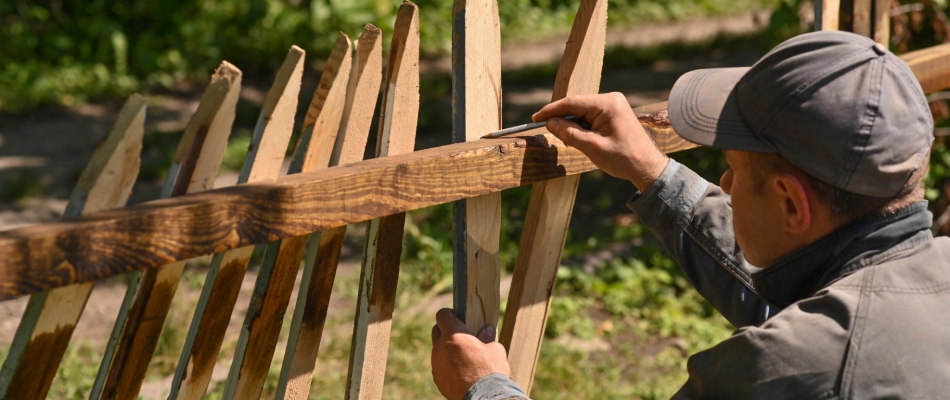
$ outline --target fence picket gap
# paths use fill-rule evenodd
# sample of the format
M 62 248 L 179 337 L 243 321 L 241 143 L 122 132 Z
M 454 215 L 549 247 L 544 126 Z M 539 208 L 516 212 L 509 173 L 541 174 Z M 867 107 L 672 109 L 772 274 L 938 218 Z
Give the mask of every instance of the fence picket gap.
M 345 399 L 382 399 L 392 317 L 394 309 L 406 214 L 399 213 L 372 220 L 368 224 L 352 340 Z M 391 45 L 377 140 L 376 157 L 384 157 L 412 152 L 414 147 L 419 108 L 419 30 L 418 9 L 415 4 L 407 1 L 401 5 L 398 13 Z
M 557 274 L 578 187 L 580 174 L 534 183 L 517 256 L 504 322 L 499 340 L 507 349 L 512 379 L 530 394 L 537 360 L 540 350 Z M 598 93 L 604 57 L 608 0 L 582 0 L 557 73 L 552 98 L 552 102 L 571 95 Z
M 487 133 L 501 129 L 501 100 L 500 29 L 497 1 L 493 0 L 455 0 L 453 10 L 453 142 L 457 143 L 476 140 Z M 486 324 L 497 325 L 500 306 L 500 271 L 499 248 L 501 221 L 501 192 L 494 192 L 457 201 L 454 208 L 454 255 L 453 264 L 454 286 L 454 311 L 473 334 Z
M 94 282 L 87 282 L 35 293 L 30 299 L 0 373 L 0 399 L 45 399 L 76 325 L 83 311 L 94 286 Z M 139 171 L 147 99 L 135 93 L 124 104 L 107 136 L 97 148 L 72 194 L 63 219 L 71 218 L 80 214 L 122 207 L 127 201 Z
M 282 324 L 281 321 L 289 302 L 297 272 L 302 261 L 311 235 L 305 234 L 268 243 L 246 319 L 242 327 L 240 338 L 225 390 L 225 398 L 249 399 L 259 397 L 273 356 Z M 367 25 L 356 44 L 358 57 L 354 57 L 347 92 L 347 100 L 335 147 L 341 149 L 339 163 L 349 163 L 361 160 L 365 146 L 379 88 L 381 72 L 381 31 L 373 25 Z M 334 230 L 322 232 L 321 237 L 325 237 Z M 334 164 L 335 159 L 331 156 L 330 165 Z M 291 173 L 310 171 L 295 170 Z M 311 165 L 315 169 L 323 166 Z M 320 249 L 316 257 L 320 257 Z

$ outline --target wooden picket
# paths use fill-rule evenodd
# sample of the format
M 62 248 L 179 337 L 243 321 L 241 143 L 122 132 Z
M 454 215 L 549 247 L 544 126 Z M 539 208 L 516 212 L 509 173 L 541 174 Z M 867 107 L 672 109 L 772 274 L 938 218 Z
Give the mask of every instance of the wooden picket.
M 304 63 L 304 50 L 292 46 L 265 100 L 237 186 L 210 191 L 230 133 L 241 83 L 241 71 L 224 61 L 215 73 L 180 143 L 160 200 L 123 208 L 138 171 L 145 116 L 146 99 L 136 95 L 129 99 L 77 185 L 62 221 L 0 232 L 0 300 L 32 295 L 0 373 L 0 399 L 44 399 L 95 281 L 125 273 L 133 274 L 90 397 L 98 399 L 136 399 L 187 258 L 215 254 L 169 391 L 169 399 L 204 398 L 254 246 L 264 247 L 263 260 L 225 387 L 225 398 L 260 398 L 301 263 L 304 271 L 277 388 L 277 398 L 307 399 L 347 224 L 368 222 L 345 396 L 351 399 L 382 399 L 406 211 L 455 201 L 454 304 L 472 334 L 486 324 L 498 325 L 499 292 L 500 191 L 533 183 L 500 341 L 506 346 L 513 379 L 529 392 L 531 387 L 580 174 L 595 168 L 583 155 L 539 129 L 516 137 L 476 141 L 484 133 L 501 128 L 500 33 L 496 0 L 455 0 L 453 12 L 453 145 L 413 152 L 419 107 L 419 10 L 406 0 L 398 11 L 384 78 L 381 30 L 368 24 L 355 44 L 340 32 L 305 117 L 287 177 L 277 178 L 291 135 Z M 607 0 L 582 0 L 557 74 L 552 101 L 569 95 L 598 92 L 605 45 Z M 885 44 L 889 41 L 888 0 L 847 0 L 816 3 L 816 30 L 851 29 Z M 902 55 L 928 93 L 950 88 L 950 44 Z M 375 160 L 362 161 L 382 82 L 383 87 Z M 669 131 L 657 131 L 645 126 L 664 153 L 694 146 Z

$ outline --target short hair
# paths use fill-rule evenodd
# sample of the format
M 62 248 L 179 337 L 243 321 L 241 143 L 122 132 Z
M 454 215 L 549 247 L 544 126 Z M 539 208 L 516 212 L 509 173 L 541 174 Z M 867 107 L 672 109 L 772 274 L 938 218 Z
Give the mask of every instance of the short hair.
M 820 202 L 827 206 L 839 224 L 845 224 L 865 217 L 889 215 L 917 201 L 923 199 L 924 195 L 923 179 L 929 169 L 930 150 L 929 149 L 923 158 L 920 166 L 912 174 L 905 186 L 904 190 L 905 194 L 884 198 L 858 194 L 841 189 L 818 179 L 795 166 L 776 153 L 764 153 L 748 152 L 754 189 L 757 194 L 761 194 L 769 177 L 777 173 L 798 172 L 805 176 Z

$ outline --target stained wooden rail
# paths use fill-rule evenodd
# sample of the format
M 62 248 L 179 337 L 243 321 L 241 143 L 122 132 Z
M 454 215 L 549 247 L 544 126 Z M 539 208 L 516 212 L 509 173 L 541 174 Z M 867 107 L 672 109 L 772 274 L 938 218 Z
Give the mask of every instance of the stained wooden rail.
M 454 144 L 376 160 L 369 160 L 322 171 L 288 176 L 275 182 L 253 183 L 170 199 L 153 201 L 122 209 L 84 215 L 74 220 L 53 222 L 0 232 L 0 301 L 52 288 L 104 278 L 202 255 L 304 234 L 503 190 L 593 170 L 593 164 L 578 150 L 567 147 L 541 129 L 519 136 Z M 902 55 L 928 93 L 950 88 L 950 43 Z M 657 142 L 678 150 L 681 139 L 657 138 Z

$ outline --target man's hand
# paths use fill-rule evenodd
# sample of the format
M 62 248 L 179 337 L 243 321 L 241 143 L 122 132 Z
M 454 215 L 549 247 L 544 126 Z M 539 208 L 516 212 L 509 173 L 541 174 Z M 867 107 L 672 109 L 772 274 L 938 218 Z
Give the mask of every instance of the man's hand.
M 667 165 L 669 158 L 658 150 L 652 140 L 643 129 L 624 96 L 619 93 L 571 96 L 552 103 L 544 107 L 532 117 L 534 121 L 548 120 L 546 128 L 566 144 L 576 148 L 585 154 L 595 165 L 610 175 L 631 181 L 641 192 L 645 192 L 659 176 Z M 593 125 L 590 130 L 583 129 L 576 123 L 560 118 L 570 114 L 582 117 Z
M 462 400 L 469 389 L 482 378 L 493 373 L 501 373 L 507 376 L 511 374 L 504 347 L 495 340 L 495 328 L 489 325 L 485 326 L 476 337 L 468 333 L 465 324 L 456 317 L 450 309 L 441 309 L 436 315 L 437 324 L 432 329 L 433 348 L 431 358 L 433 380 L 443 396 L 450 400 Z

